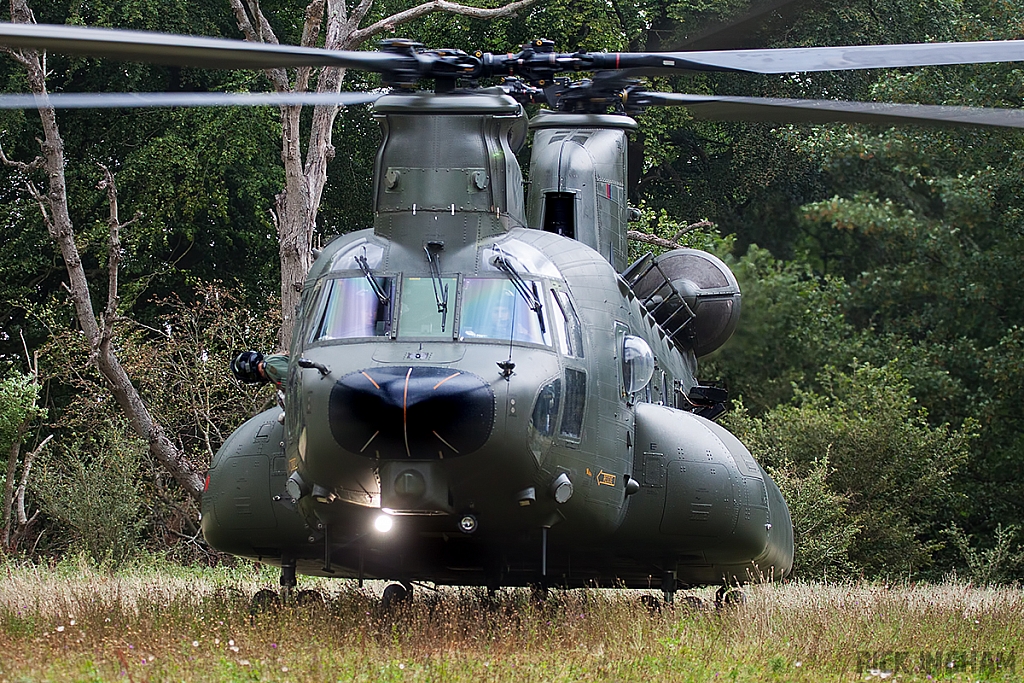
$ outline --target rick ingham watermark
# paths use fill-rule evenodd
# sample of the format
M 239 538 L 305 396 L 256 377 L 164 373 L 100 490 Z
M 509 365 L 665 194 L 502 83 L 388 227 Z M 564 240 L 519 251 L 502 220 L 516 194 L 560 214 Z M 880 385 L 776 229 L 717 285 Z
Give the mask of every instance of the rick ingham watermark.
M 905 650 L 861 650 L 856 652 L 856 670 L 884 679 L 900 673 L 909 673 L 938 675 L 962 672 L 981 674 L 1012 673 L 1018 671 L 1018 658 L 1015 650 L 923 650 L 919 651 Z

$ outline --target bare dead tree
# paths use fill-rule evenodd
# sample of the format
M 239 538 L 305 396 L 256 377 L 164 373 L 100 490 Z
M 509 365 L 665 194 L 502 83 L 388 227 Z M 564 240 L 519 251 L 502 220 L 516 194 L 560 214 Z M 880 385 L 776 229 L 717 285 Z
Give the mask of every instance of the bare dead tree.
M 276 198 L 275 222 L 278 230 L 281 267 L 282 328 L 278 339 L 279 348 L 286 349 L 290 342 L 303 281 L 312 263 L 312 251 L 318 211 L 327 176 L 327 166 L 337 153 L 332 143 L 332 130 L 339 106 L 315 106 L 304 159 L 300 137 L 300 106 L 282 106 L 282 159 L 285 171 L 285 185 Z M 312 0 L 306 8 L 301 44 L 308 47 L 318 45 L 322 35 L 324 48 L 351 51 L 376 35 L 432 13 L 441 12 L 482 19 L 490 19 L 509 16 L 534 4 L 538 0 L 518 0 L 493 9 L 477 8 L 443 0 L 432 0 L 394 14 L 364 27 L 360 27 L 373 5 L 373 0 L 361 0 L 350 10 L 345 0 Z M 315 71 L 307 67 L 295 69 L 292 77 L 285 68 L 269 69 L 264 72 L 278 92 L 304 92 L 313 87 L 320 93 L 339 92 L 345 73 L 345 68 L 324 67 Z M 240 29 L 247 41 L 278 44 L 278 39 L 262 11 L 258 0 L 229 0 Z
M 68 273 L 70 296 L 80 325 L 90 346 L 90 362 L 95 364 L 136 435 L 146 440 L 155 459 L 170 472 L 183 488 L 197 501 L 202 494 L 203 479 L 155 420 L 118 358 L 114 345 L 118 298 L 117 275 L 121 252 L 119 234 L 124 225 L 120 222 L 113 175 L 104 167 L 100 188 L 107 192 L 109 206 L 108 293 L 107 305 L 98 318 L 94 312 L 88 280 L 76 242 L 67 200 L 64 148 L 53 107 L 43 105 L 38 108 L 45 137 L 40 141 L 41 155 L 29 163 L 13 161 L 0 153 L 0 160 L 27 172 L 43 170 L 46 174 L 45 192 L 31 180 L 26 181 L 27 192 L 36 200 L 49 233 L 59 248 Z M 45 53 L 29 50 L 4 50 L 24 67 L 31 92 L 43 98 L 47 95 Z M 10 0 L 12 23 L 35 23 L 35 18 L 26 0 Z

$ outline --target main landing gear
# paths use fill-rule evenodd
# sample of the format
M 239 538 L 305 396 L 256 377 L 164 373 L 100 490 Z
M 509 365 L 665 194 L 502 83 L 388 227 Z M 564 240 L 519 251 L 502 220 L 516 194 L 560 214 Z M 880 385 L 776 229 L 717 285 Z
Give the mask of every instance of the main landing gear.
M 250 613 L 254 615 L 265 612 L 276 610 L 285 605 L 306 608 L 326 607 L 327 601 L 323 594 L 315 590 L 296 590 L 296 565 L 294 560 L 283 559 L 281 568 L 280 589 L 276 591 L 269 589 L 260 589 L 254 596 L 250 604 Z
M 283 606 L 306 608 L 324 607 L 328 602 L 320 592 L 313 590 L 296 590 L 296 565 L 295 560 L 284 558 L 281 565 L 280 589 L 276 591 L 269 589 L 261 589 L 254 596 L 250 604 L 250 613 L 254 616 L 258 614 L 277 610 Z M 408 580 L 388 585 L 384 590 L 381 601 L 381 614 L 387 615 L 402 606 L 411 604 L 413 587 Z
M 641 602 L 652 614 L 661 612 L 663 607 L 672 608 L 677 604 L 675 595 L 678 587 L 675 575 L 671 572 L 665 572 L 662 577 L 661 588 L 663 595 L 663 600 L 652 594 L 641 595 Z M 737 585 L 723 585 L 716 591 L 713 605 L 717 610 L 745 604 L 746 596 L 743 590 Z M 711 605 L 709 601 L 695 595 L 684 595 L 679 599 L 678 604 L 685 609 L 696 611 L 708 609 Z
M 715 604 L 718 609 L 730 606 L 736 606 L 745 604 L 746 600 L 746 596 L 743 590 L 739 586 L 733 585 L 723 585 L 717 590 L 715 598 Z

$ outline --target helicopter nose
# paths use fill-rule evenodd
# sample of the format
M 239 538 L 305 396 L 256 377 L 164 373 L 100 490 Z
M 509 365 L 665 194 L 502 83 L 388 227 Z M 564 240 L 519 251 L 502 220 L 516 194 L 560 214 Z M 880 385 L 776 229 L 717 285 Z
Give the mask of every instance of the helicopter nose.
M 380 367 L 350 373 L 338 381 L 332 389 L 329 402 L 329 420 L 332 433 L 337 443 L 348 451 L 375 458 L 394 459 L 402 458 L 435 459 L 465 455 L 479 449 L 490 436 L 495 416 L 495 396 L 489 385 L 479 376 L 467 372 L 435 367 Z

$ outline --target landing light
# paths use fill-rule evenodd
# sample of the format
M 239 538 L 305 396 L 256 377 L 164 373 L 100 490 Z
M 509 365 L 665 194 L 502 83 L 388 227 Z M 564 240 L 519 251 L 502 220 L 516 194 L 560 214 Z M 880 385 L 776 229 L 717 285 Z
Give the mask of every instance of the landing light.
M 378 532 L 385 533 L 389 532 L 393 526 L 393 518 L 387 514 L 381 514 L 374 520 L 374 527 Z
M 475 532 L 478 526 L 477 518 L 471 514 L 466 514 L 460 518 L 458 525 L 460 531 L 466 534 L 471 534 Z

